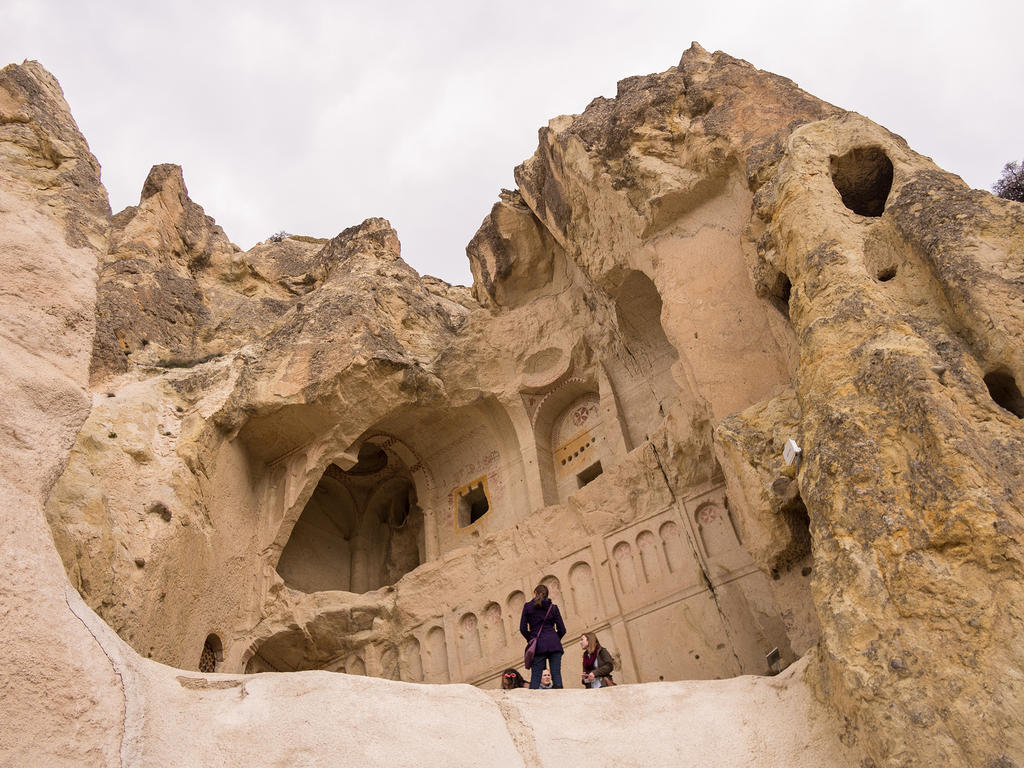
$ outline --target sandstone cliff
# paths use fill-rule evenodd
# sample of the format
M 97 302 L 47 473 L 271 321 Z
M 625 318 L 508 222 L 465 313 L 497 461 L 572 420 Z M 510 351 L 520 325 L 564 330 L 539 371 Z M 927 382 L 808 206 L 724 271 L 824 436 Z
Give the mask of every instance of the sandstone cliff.
M 330 761 L 299 723 L 304 712 L 363 763 L 405 764 L 428 749 L 441 765 L 476 765 L 483 753 L 510 764 L 557 765 L 568 759 L 557 731 L 580 721 L 605 723 L 599 756 L 658 764 L 699 755 L 706 765 L 1015 765 L 1024 762 L 1020 550 L 1024 424 L 1024 207 L 970 189 L 875 123 L 811 97 L 790 81 L 695 45 L 667 72 L 622 81 L 617 96 L 551 121 L 467 248 L 475 282 L 471 290 L 417 275 L 401 258 L 397 235 L 384 219 L 371 219 L 326 241 L 291 237 L 241 252 L 188 195 L 180 167 L 154 166 L 136 205 L 111 217 L 95 163 L 52 78 L 36 64 L 4 68 L 0 82 L 0 138 L 7 296 L 3 381 L 12 420 L 3 445 L 16 492 L 10 510 L 13 574 L 2 586 L 5 609 L 24 630 L 11 646 L 14 716 L 39 749 L 3 743 L 8 754 L 70 764 L 167 763 L 177 731 L 157 721 L 164 707 L 213 734 L 192 746 L 195 761 Z M 570 640 L 593 628 L 620 659 L 619 682 L 685 681 L 550 700 L 358 679 L 351 675 L 491 687 L 520 654 L 517 611 L 536 582 L 547 584 L 570 620 Z M 328 723 L 332 710 L 380 698 L 358 740 Z M 662 749 L 613 723 L 626 711 L 681 735 Z M 275 718 L 275 739 L 242 746 L 229 723 L 265 724 Z M 67 659 L 22 682 L 39 643 Z M 97 701 L 75 731 L 53 739 L 89 694 Z M 398 735 L 384 726 L 404 706 L 418 725 Z M 41 267 L 58 278 L 46 304 L 32 275 Z M 793 437 L 804 449 L 799 465 L 784 466 L 781 444 Z M 71 586 L 67 584 L 40 523 L 45 516 Z M 322 673 L 240 676 L 241 672 L 329 670 Z M 314 700 L 292 712 L 283 700 L 311 694 Z M 565 660 L 570 682 L 580 657 L 572 646 Z M 730 708 L 749 722 L 737 735 Z M 443 747 L 461 738 L 477 752 Z

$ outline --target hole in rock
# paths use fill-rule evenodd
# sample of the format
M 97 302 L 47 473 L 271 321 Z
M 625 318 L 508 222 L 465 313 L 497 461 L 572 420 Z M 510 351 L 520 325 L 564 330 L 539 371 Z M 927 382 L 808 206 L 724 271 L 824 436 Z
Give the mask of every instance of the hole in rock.
M 471 486 L 463 493 L 458 496 L 458 523 L 460 528 L 468 526 L 474 523 L 482 517 L 489 511 L 490 506 L 482 481 Z
M 332 464 L 326 470 L 294 526 L 277 565 L 277 571 L 289 587 L 304 592 L 339 590 L 361 593 L 392 584 L 424 561 L 423 513 L 417 503 L 411 474 L 402 461 L 372 444 L 364 444 L 360 449 L 358 462 L 347 472 Z
M 787 526 L 790 536 L 787 546 L 777 555 L 773 572 L 784 571 L 789 569 L 811 553 L 811 543 L 810 524 L 808 512 L 801 498 L 798 494 L 794 499 L 781 509 L 780 513 Z
M 999 406 L 1020 418 L 1024 419 L 1024 398 L 1013 376 L 1004 370 L 997 370 L 984 375 L 984 381 L 992 398 Z
M 588 467 L 577 475 L 578 488 L 582 488 L 602 474 L 602 467 L 600 461 L 598 461 Z
M 893 265 L 892 267 L 882 268 L 877 274 L 877 278 L 879 282 L 886 282 L 894 278 L 897 273 L 897 268 Z
M 788 318 L 790 317 L 790 308 L 789 304 L 792 292 L 792 284 L 788 276 L 784 273 L 779 272 L 771 288 L 769 293 L 772 304 L 781 313 Z
M 172 514 L 169 508 L 163 502 L 155 502 L 149 507 L 149 512 L 160 516 L 165 522 L 169 522 L 172 518 Z
M 845 206 L 859 215 L 870 217 L 877 217 L 882 215 L 893 182 L 893 165 L 884 150 L 879 147 L 857 147 L 841 156 L 833 156 L 830 160 L 830 169 L 834 185 L 839 193 Z
M 216 634 L 210 634 L 206 639 L 201 653 L 198 668 L 199 672 L 210 673 L 216 672 L 223 659 L 223 652 L 221 640 Z
M 644 272 L 633 270 L 626 275 L 612 295 L 615 302 L 616 322 L 620 336 L 621 345 L 615 361 L 607 360 L 608 371 L 626 429 L 628 446 L 638 447 L 658 428 L 678 396 L 678 387 L 672 375 L 672 367 L 678 359 L 678 353 L 666 335 L 662 321 L 663 303 L 657 287 Z
M 356 465 L 347 471 L 349 475 L 365 475 L 374 474 L 383 470 L 387 465 L 387 456 L 386 452 L 373 443 L 366 442 L 359 449 Z

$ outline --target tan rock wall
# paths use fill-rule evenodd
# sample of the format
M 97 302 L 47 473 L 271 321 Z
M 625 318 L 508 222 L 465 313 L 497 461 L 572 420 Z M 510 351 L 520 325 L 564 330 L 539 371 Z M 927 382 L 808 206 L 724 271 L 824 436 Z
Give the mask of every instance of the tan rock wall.
M 0 448 L 4 468 L 4 492 L 0 497 L 4 568 L 0 577 L 0 603 L 5 629 L 0 687 L 5 723 L 0 735 L 0 755 L 5 764 L 67 765 L 110 764 L 117 762 L 124 703 L 121 680 L 87 626 L 74 613 L 85 608 L 65 577 L 41 505 L 63 468 L 70 444 L 89 411 L 87 373 L 92 344 L 96 249 L 106 197 L 99 183 L 98 167 L 69 115 L 57 82 L 36 63 L 0 69 L 0 162 L 3 184 L 0 188 L 0 254 L 4 283 L 0 341 L 0 387 L 4 412 Z
M 186 724 L 199 733 L 189 757 L 228 764 L 302 757 L 316 765 L 323 739 L 370 764 L 421 760 L 425 749 L 446 765 L 476 759 L 438 746 L 470 728 L 469 746 L 515 764 L 552 765 L 580 721 L 639 713 L 713 764 L 853 764 L 862 757 L 808 698 L 802 674 L 874 765 L 1011 765 L 1021 762 L 1018 622 L 1017 531 L 1021 526 L 1022 209 L 968 189 L 879 126 L 805 95 L 791 82 L 695 46 L 668 72 L 622 81 L 616 99 L 596 99 L 582 115 L 554 119 L 467 249 L 476 280 L 473 292 L 416 275 L 401 259 L 397 235 L 384 219 L 371 219 L 325 242 L 291 238 L 240 253 L 187 194 L 180 168 L 155 166 L 138 205 L 110 218 L 95 164 L 51 77 L 33 64 L 0 75 L 6 319 L 3 381 L 13 416 L 3 452 L 20 471 L 11 495 L 12 564 L 3 607 L 25 630 L 11 644 L 12 669 L 33 674 L 4 677 L 17 724 L 33 741 L 4 747 L 19 762 L 166 763 Z M 573 694 L 554 700 L 354 679 L 353 675 L 494 687 L 504 666 L 520 664 L 519 610 L 537 582 L 547 585 L 569 623 L 564 669 L 570 686 L 579 667 L 578 634 L 592 628 L 618 657 L 620 683 L 762 674 L 778 648 L 781 677 Z M 210 635 L 220 671 L 321 670 L 297 675 L 187 676 L 138 656 L 195 669 Z M 373 701 L 361 735 L 326 721 L 355 699 Z M 406 707 L 420 726 L 395 739 L 387 726 Z M 86 608 L 61 574 L 41 521 L 44 507 L 58 553 Z M 784 467 L 780 446 L 791 436 L 804 448 L 800 464 Z M 681 727 L 676 713 L 718 713 L 700 727 Z M 253 724 L 274 723 L 279 740 L 251 739 Z M 779 705 L 793 708 L 799 727 L 763 729 L 781 722 Z M 97 263 L 96 335 L 86 390 Z M 669 745 L 650 752 L 653 764 L 678 758 Z M 56 292 L 39 290 L 38 271 L 54 276 Z M 603 740 L 596 754 L 618 755 L 619 741 Z M 738 728 L 722 714 L 731 706 L 749 726 Z M 38 646 L 60 650 L 32 668 Z
M 740 543 L 740 526 L 722 497 L 698 510 L 690 502 L 721 484 L 711 448 L 711 426 L 716 416 L 774 393 L 786 379 L 786 358 L 763 319 L 776 311 L 748 287 L 743 252 L 749 194 L 719 141 L 688 140 L 681 156 L 668 152 L 662 130 L 686 127 L 669 113 L 679 102 L 680 77 L 672 73 L 626 86 L 619 99 L 576 121 L 561 117 L 544 133 L 543 152 L 522 174 L 523 198 L 506 194 L 469 249 L 491 311 L 446 288 L 418 282 L 399 258 L 397 237 L 381 219 L 346 231 L 292 268 L 294 246 L 282 244 L 278 269 L 267 246 L 234 257 L 225 237 L 186 195 L 179 170 L 154 168 L 138 207 L 119 215 L 115 254 L 172 253 L 154 262 L 186 281 L 214 319 L 219 295 L 266 295 L 261 283 L 241 291 L 220 262 L 227 260 L 259 278 L 312 265 L 303 298 L 269 321 L 274 331 L 217 360 L 197 363 L 200 339 L 211 350 L 235 337 L 206 338 L 204 320 L 179 344 L 188 369 L 153 368 L 184 401 L 158 415 L 152 388 L 133 411 L 131 378 L 107 381 L 111 394 L 86 427 L 52 514 L 56 529 L 92 537 L 94 545 L 61 545 L 65 560 L 93 605 L 140 651 L 176 665 L 193 666 L 211 631 L 223 646 L 223 669 L 342 669 L 394 678 L 489 683 L 519 658 L 518 611 L 536 582 L 563 596 L 573 635 L 596 628 L 620 654 L 626 681 L 721 676 L 768 671 L 764 656 L 777 646 L 786 665 L 815 637 L 803 566 L 788 585 L 784 610 Z M 95 533 L 63 518 L 89 473 L 106 478 Z M 406 508 L 415 530 L 402 534 L 374 493 L 407 482 Z M 384 451 L 390 468 L 362 479 L 357 455 L 370 443 Z M 601 121 L 625 112 L 632 133 L 601 139 Z M 153 358 L 152 342 L 128 356 L 140 367 Z M 108 429 L 120 452 L 93 450 Z M 192 565 L 181 580 L 168 577 L 183 557 Z M 119 431 L 100 416 L 111 407 L 120 415 Z M 325 493 L 339 499 L 330 511 L 317 500 Z M 155 499 L 140 512 L 139 494 Z M 531 523 L 541 510 L 560 510 Z
M 996 764 L 1022 754 L 1014 723 L 1020 694 L 1014 681 L 1005 678 L 995 699 L 986 692 L 986 681 L 1019 664 L 1016 643 L 996 640 L 1010 635 L 1018 597 L 1014 579 L 1004 583 L 1016 560 L 1012 533 L 1021 521 L 1020 468 L 1021 418 L 996 404 L 985 385 L 983 375 L 997 368 L 1022 376 L 1013 354 L 995 357 L 990 350 L 1010 348 L 1020 333 L 1021 300 L 996 306 L 983 298 L 974 306 L 990 308 L 992 324 L 948 309 L 951 297 L 979 292 L 986 283 L 1005 289 L 1024 272 L 1018 247 L 987 222 L 1001 213 L 1005 227 L 1021 221 L 1020 208 L 972 190 L 909 153 L 900 139 L 853 115 L 809 126 L 794 133 L 780 178 L 773 234 L 794 288 L 789 311 L 803 348 L 798 383 L 806 453 L 798 484 L 811 515 L 817 562 L 832 565 L 813 582 L 827 660 L 821 681 L 865 727 L 879 732 L 876 750 L 888 764 L 916 764 L 923 742 L 940 761 L 962 764 Z M 880 146 L 894 165 L 893 186 L 881 220 L 849 212 L 820 168 L 830 159 L 863 146 Z M 874 261 L 882 248 L 895 257 L 895 275 L 887 276 Z M 942 280 L 958 273 L 957 288 L 932 291 L 928 272 Z M 906 241 L 907 222 L 923 216 L 931 223 Z M 970 235 L 958 222 L 974 220 Z M 884 712 L 876 704 L 881 696 L 890 704 Z

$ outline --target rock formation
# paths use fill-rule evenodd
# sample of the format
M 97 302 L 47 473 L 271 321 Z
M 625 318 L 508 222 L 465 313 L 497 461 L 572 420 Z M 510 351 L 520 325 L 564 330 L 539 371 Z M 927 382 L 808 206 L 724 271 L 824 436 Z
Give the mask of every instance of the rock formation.
M 385 219 L 370 219 L 327 240 L 291 236 L 242 252 L 188 195 L 180 167 L 155 165 L 136 205 L 111 217 L 98 169 L 52 77 L 34 62 L 0 72 L 0 209 L 5 267 L 3 448 L 11 491 L 3 517 L 12 566 L 0 593 L 14 633 L 2 682 L 18 741 L 0 736 L 0 752 L 17 763 L 159 765 L 181 761 L 180 733 L 200 731 L 183 762 L 235 764 L 325 763 L 341 749 L 364 764 L 559 764 L 579 758 L 578 722 L 599 723 L 596 753 L 615 763 L 667 764 L 698 756 L 705 765 L 1015 766 L 1024 763 L 1020 546 L 1024 459 L 1024 207 L 971 189 L 871 121 L 808 96 L 790 81 L 695 45 L 668 72 L 621 81 L 617 96 L 551 122 L 468 246 L 472 290 L 419 275 L 401 260 L 398 236 Z M 619 660 L 619 683 L 678 682 L 544 696 L 406 684 L 463 682 L 494 689 L 504 667 L 521 665 L 519 610 L 537 582 L 548 586 L 570 624 L 564 668 L 570 686 L 580 662 L 576 638 L 594 629 Z M 359 701 L 361 734 L 337 726 L 342 708 Z M 791 438 L 803 448 L 799 463 L 786 466 L 781 448 Z M 245 742 L 235 731 L 263 727 L 274 737 Z M 642 724 L 681 735 L 666 742 L 644 736 Z

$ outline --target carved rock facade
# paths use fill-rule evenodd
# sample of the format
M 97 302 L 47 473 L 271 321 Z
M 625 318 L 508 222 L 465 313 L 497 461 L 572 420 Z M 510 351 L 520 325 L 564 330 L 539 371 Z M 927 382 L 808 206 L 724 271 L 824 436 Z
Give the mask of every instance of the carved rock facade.
M 400 259 L 398 237 L 385 220 L 373 218 L 326 241 L 292 237 L 242 253 L 187 195 L 180 168 L 155 166 L 136 206 L 109 218 L 96 165 L 62 103 L 23 91 L 56 85 L 36 65 L 4 69 L 4 128 L 12 135 L 3 170 L 40 206 L 48 188 L 62 189 L 68 247 L 86 248 L 98 265 L 89 413 L 46 491 L 45 513 L 68 577 L 85 600 L 138 654 L 176 667 L 233 673 L 316 669 L 416 682 L 468 682 L 494 688 L 504 667 L 521 665 L 520 610 L 535 584 L 545 583 L 568 620 L 566 679 L 580 666 L 574 639 L 593 629 L 620 660 L 619 682 L 710 679 L 773 672 L 766 657 L 777 648 L 781 668 L 806 655 L 807 682 L 846 723 L 845 737 L 878 765 L 1014 765 L 1022 759 L 1020 667 L 1023 414 L 1024 208 L 968 188 L 872 122 L 812 98 L 789 81 L 695 46 L 667 73 L 623 80 L 616 99 L 596 99 L 582 115 L 553 119 L 467 249 L 475 280 L 472 290 L 419 276 Z M 805 449 L 799 465 L 785 467 L 781 447 L 791 437 Z

